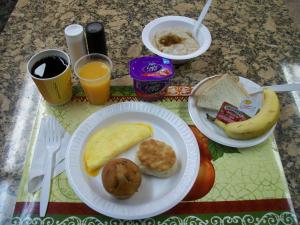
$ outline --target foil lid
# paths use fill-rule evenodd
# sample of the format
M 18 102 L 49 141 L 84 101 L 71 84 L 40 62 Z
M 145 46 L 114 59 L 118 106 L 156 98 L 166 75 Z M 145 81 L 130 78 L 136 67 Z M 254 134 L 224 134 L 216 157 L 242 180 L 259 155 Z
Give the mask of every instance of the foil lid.
M 171 60 L 164 58 L 156 56 L 144 56 L 146 57 L 142 57 L 134 59 L 129 62 L 130 74 L 130 76 L 134 79 L 142 81 L 156 81 L 169 79 L 173 77 L 174 75 L 174 69 Z

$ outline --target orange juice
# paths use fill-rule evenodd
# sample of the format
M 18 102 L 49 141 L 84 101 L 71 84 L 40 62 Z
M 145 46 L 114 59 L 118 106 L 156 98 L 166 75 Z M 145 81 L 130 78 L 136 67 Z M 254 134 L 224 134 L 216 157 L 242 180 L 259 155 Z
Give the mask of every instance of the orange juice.
M 110 68 L 107 64 L 100 61 L 90 61 L 92 62 L 87 62 L 87 63 L 78 68 L 78 73 L 80 77 L 80 82 L 88 99 L 91 104 L 105 104 L 107 101 L 109 97 L 110 89 Z

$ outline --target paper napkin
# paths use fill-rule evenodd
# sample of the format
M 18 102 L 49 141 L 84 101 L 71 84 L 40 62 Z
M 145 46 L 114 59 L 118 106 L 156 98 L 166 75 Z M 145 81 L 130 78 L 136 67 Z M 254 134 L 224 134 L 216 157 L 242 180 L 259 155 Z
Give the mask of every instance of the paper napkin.
M 34 192 L 40 189 L 44 177 L 44 173 L 45 169 L 44 168 L 47 155 L 47 149 L 44 143 L 44 138 L 47 131 L 45 127 L 45 118 L 46 117 L 42 118 L 40 128 L 38 134 L 36 143 L 34 149 L 34 153 L 31 164 L 29 174 L 28 188 L 28 192 Z M 53 171 L 52 178 L 62 173 L 65 169 L 65 154 L 67 149 L 70 136 L 56 120 L 55 120 L 59 128 L 60 133 L 61 131 L 62 138 L 61 142 L 60 149 L 56 152 L 53 164 L 54 169 Z

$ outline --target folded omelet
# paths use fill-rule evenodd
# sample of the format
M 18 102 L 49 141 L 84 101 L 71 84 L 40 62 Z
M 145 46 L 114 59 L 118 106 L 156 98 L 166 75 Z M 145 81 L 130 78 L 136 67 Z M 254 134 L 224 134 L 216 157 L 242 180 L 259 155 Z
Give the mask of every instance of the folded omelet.
M 115 124 L 101 129 L 92 134 L 88 139 L 84 151 L 84 162 L 85 168 L 88 174 L 92 176 L 96 176 L 102 166 L 110 160 L 122 153 L 130 149 L 134 145 L 151 136 L 152 136 L 153 130 L 151 125 L 143 123 L 121 123 L 119 124 Z

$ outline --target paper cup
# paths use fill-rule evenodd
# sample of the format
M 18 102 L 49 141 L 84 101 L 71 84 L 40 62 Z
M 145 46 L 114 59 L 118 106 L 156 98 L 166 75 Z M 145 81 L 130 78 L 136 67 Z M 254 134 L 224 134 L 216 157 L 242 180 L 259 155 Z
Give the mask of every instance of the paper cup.
M 44 99 L 49 103 L 55 105 L 61 105 L 67 103 L 71 99 L 72 95 L 72 83 L 71 78 L 70 59 L 66 52 L 54 49 L 49 49 L 40 52 L 31 57 L 27 65 L 27 72 L 31 77 L 35 83 Z M 33 75 L 31 71 L 34 65 L 39 61 L 44 58 L 48 57 L 50 56 L 58 56 L 62 58 L 67 62 L 67 66 L 65 70 L 61 73 L 53 77 L 49 78 L 40 78 Z

